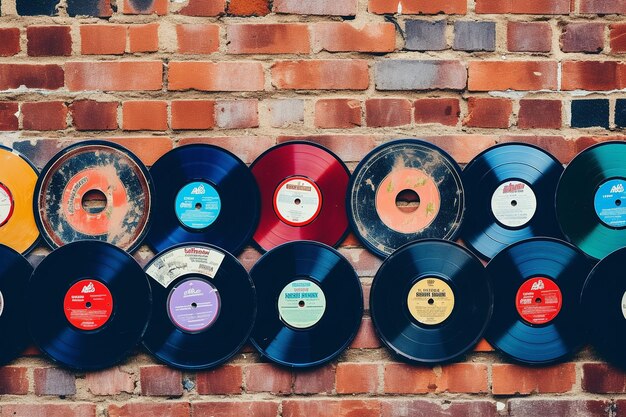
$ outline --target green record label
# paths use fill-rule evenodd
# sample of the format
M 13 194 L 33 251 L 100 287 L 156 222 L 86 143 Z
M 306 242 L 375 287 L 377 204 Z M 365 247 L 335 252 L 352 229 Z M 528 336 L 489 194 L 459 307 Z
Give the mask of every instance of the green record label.
M 284 287 L 279 296 L 278 303 L 278 309 L 281 320 L 290 326 L 297 329 L 305 329 L 313 326 L 319 322 L 323 316 L 326 308 L 326 301 L 324 293 L 320 287 L 315 283 L 308 280 L 301 279 L 293 281 Z

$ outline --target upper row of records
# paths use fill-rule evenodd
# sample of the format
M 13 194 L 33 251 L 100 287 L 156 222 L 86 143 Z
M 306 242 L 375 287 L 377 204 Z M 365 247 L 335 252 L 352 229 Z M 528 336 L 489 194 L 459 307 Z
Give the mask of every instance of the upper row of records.
M 536 146 L 514 143 L 497 145 L 476 156 L 463 171 L 446 152 L 426 142 L 410 138 L 384 143 L 365 156 L 352 175 L 344 163 L 328 149 L 309 142 L 291 142 L 275 146 L 259 156 L 250 168 L 232 153 L 212 145 L 192 145 L 176 148 L 160 158 L 148 171 L 136 156 L 122 146 L 102 141 L 85 141 L 64 149 L 50 160 L 40 175 L 27 158 L 8 148 L 0 148 L 0 242 L 24 254 L 36 247 L 40 236 L 54 249 L 74 241 L 89 239 L 105 241 L 131 252 L 145 240 L 157 253 L 179 243 L 198 242 L 213 244 L 237 255 L 251 240 L 264 252 L 289 241 L 310 240 L 337 247 L 351 228 L 367 249 L 384 258 L 406 243 L 427 238 L 453 240 L 459 237 L 477 254 L 487 260 L 512 243 L 538 236 L 564 238 L 597 260 L 626 245 L 626 142 L 607 142 L 584 150 L 565 169 L 554 157 Z

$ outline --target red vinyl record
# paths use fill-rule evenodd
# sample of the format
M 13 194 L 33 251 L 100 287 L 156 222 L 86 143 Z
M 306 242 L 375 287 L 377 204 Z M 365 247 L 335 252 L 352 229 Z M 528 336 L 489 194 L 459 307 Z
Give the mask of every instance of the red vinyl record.
M 261 212 L 260 221 L 253 240 L 264 252 L 284 243 L 296 240 L 310 240 L 336 247 L 345 237 L 348 230 L 348 222 L 345 204 L 345 197 L 350 176 L 349 170 L 337 156 L 322 146 L 313 143 L 297 141 L 278 145 L 270 149 L 257 158 L 250 168 L 257 181 L 261 195 Z

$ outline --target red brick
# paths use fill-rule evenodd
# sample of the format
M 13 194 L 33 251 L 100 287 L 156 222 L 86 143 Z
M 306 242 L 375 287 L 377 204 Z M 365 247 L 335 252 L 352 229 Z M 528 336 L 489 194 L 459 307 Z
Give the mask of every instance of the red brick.
M 616 406 L 607 400 L 567 399 L 513 399 L 508 401 L 509 411 L 508 416 L 513 417 L 540 416 L 546 415 L 564 417 L 607 417 L 615 415 L 612 411 Z
M 259 363 L 246 366 L 246 390 L 248 393 L 265 392 L 269 392 L 273 394 L 290 394 L 292 391 L 292 373 L 287 369 L 275 366 L 276 365 Z
M 24 367 L 12 367 L 4 367 L 0 368 L 0 395 L 24 395 L 28 394 L 29 384 L 27 373 L 27 369 Z
M 380 259 L 368 251 L 360 248 L 356 248 L 352 249 L 343 249 L 339 251 L 348 259 L 359 276 L 374 276 L 382 263 Z M 337 135 L 333 137 L 328 137 L 325 142 L 329 144 L 329 148 L 339 155 L 342 154 L 333 148 L 341 150 L 336 142 L 340 140 L 349 140 L 349 137 Z M 368 145 L 368 139 L 374 139 L 371 137 L 361 137 L 366 140 L 361 145 L 361 147 L 357 148 L 359 152 L 366 148 Z M 364 155 L 357 157 L 356 151 L 354 154 L 354 160 L 360 160 Z M 345 161 L 353 160 L 353 158 L 341 158 Z M 357 135 L 355 138 L 359 138 Z
M 418 367 L 396 363 L 390 363 L 384 367 L 384 392 L 395 394 L 422 394 L 432 392 L 438 393 L 442 392 L 461 393 L 483 393 L 488 391 L 487 364 L 460 363 L 442 366 L 440 371 L 425 367 Z
M 238 24 L 238 25 L 227 25 L 227 36 L 228 52 L 232 54 L 305 54 L 310 52 L 310 43 L 308 26 L 304 24 Z
M 600 394 L 613 393 L 626 393 L 626 372 L 605 363 L 585 363 L 583 366 L 582 389 L 587 392 Z
M 470 97 L 468 100 L 468 114 L 463 121 L 463 126 L 490 128 L 508 128 L 510 124 L 510 118 L 512 111 L 512 100 L 501 98 L 484 98 Z
M 117 405 L 113 404 L 108 406 L 108 417 L 190 417 L 190 403 L 173 402 L 175 403 L 129 403 L 121 405 Z
M 467 13 L 467 0 L 446 0 L 442 1 L 422 0 L 416 0 L 409 2 L 398 0 L 369 0 L 368 10 L 372 13 L 383 14 L 441 14 L 459 14 L 463 15 Z
M 552 29 L 549 22 L 508 22 L 507 29 L 507 46 L 509 51 L 516 52 L 550 52 L 552 41 Z
M 72 45 L 70 30 L 70 26 L 29 26 L 26 31 L 27 35 L 27 47 L 28 55 L 36 57 L 51 56 L 67 56 L 71 55 Z
M 229 15 L 238 16 L 264 16 L 270 13 L 269 4 L 269 0 L 230 0 L 227 11 Z
M 484 339 L 481 339 L 476 345 L 473 350 L 475 352 L 492 352 L 496 350 Z
M 298 61 L 278 61 L 272 67 L 272 84 L 279 89 L 312 90 L 364 90 L 368 88 L 369 84 L 368 62 L 364 60 L 351 59 L 349 60 L 320 60 Z
M 20 42 L 20 28 L 0 28 L 0 56 L 6 57 L 15 55 L 19 53 L 21 49 Z
M 86 374 L 85 380 L 88 391 L 95 395 L 105 396 L 106 395 L 116 395 L 123 392 L 128 393 L 134 393 L 135 381 L 133 375 L 123 371 L 117 367 L 97 372 L 90 372 Z
M 181 146 L 189 144 L 200 143 L 215 145 L 226 149 L 235 154 L 243 161 L 248 164 L 252 163 L 261 153 L 273 146 L 277 143 L 274 138 L 267 136 L 223 136 L 219 137 L 186 137 L 180 139 L 178 145 Z M 243 264 L 250 269 L 253 264 L 259 259 L 260 255 L 256 250 L 243 251 L 240 257 Z
M 241 394 L 243 382 L 243 371 L 241 366 L 235 365 L 225 365 L 215 369 L 198 373 L 196 377 L 197 391 L 198 393 L 203 395 L 208 394 L 218 395 Z
M 122 12 L 125 14 L 151 14 L 164 15 L 168 13 L 168 0 L 154 0 L 147 2 L 144 0 L 122 0 L 123 2 Z
M 626 66 L 616 61 L 565 61 L 562 65 L 562 90 L 579 90 L 603 91 L 626 88 Z
M 518 116 L 518 127 L 522 129 L 532 129 L 536 128 L 555 129 L 559 129 L 562 124 L 562 119 L 561 100 L 526 99 L 520 100 L 520 108 Z
M 282 406 L 282 417 L 309 417 L 313 416 L 318 417 L 380 417 L 380 403 L 376 400 L 339 400 L 317 399 L 315 400 L 284 400 Z
M 61 88 L 64 83 L 64 72 L 62 67 L 58 65 L 48 64 L 44 65 L 18 64 L 0 64 L 0 90 L 16 89 L 23 85 L 27 88 L 55 90 Z
M 359 161 L 370 151 L 376 147 L 376 138 L 369 135 L 307 135 L 305 136 L 279 136 L 276 142 L 281 143 L 297 140 L 302 140 L 314 142 L 328 148 L 336 154 L 345 162 L 354 162 Z M 341 250 L 343 255 L 348 257 L 354 267 L 358 267 L 357 273 L 361 276 L 374 276 L 378 268 L 382 262 L 376 257 L 361 249 L 344 249 Z
M 159 35 L 158 33 L 159 27 L 158 23 L 151 23 L 153 24 L 137 25 L 131 25 L 128 27 L 129 45 L 129 50 L 131 53 L 148 52 L 157 52 L 159 49 Z
M 124 54 L 126 47 L 126 27 L 123 25 L 80 25 L 81 45 L 81 54 L 102 55 L 109 54 L 120 55 Z
M 374 52 L 378 53 L 387 52 L 395 51 L 396 37 L 395 26 L 391 23 L 373 23 L 365 24 L 359 27 L 348 23 L 334 22 L 316 23 L 313 27 L 314 40 L 313 44 L 316 51 L 326 50 L 332 52 L 347 52 L 351 51 L 360 52 Z
M 610 47 L 612 53 L 622 53 L 626 52 L 626 23 L 618 23 L 610 25 Z
M 525 1 L 521 2 L 517 0 L 476 0 L 476 13 L 499 14 L 511 13 L 514 14 L 570 14 L 571 6 L 570 0 L 543 0 Z
M 495 417 L 499 415 L 494 401 L 478 401 L 456 400 L 450 401 L 415 399 L 404 399 L 400 400 L 390 400 L 382 401 L 381 408 L 381 417 L 417 416 L 440 417 L 463 417 L 470 416 Z M 530 415 L 541 415 L 539 414 L 527 414 Z
M 114 142 L 125 147 L 135 154 L 145 165 L 150 166 L 157 160 L 166 153 L 171 150 L 173 146 L 172 139 L 167 137 L 158 137 L 154 136 L 150 137 L 130 137 L 127 136 L 119 138 L 104 138 L 103 140 Z
M 565 363 L 557 365 L 538 368 L 533 368 L 509 364 L 494 364 L 492 367 L 492 391 L 494 395 L 503 395 L 541 393 L 564 393 L 572 390 L 576 380 L 576 371 L 574 363 Z
M 479 135 L 471 135 L 466 134 L 462 135 L 453 135 L 431 136 L 422 137 L 423 139 L 441 148 L 452 156 L 455 161 L 460 164 L 465 164 L 472 160 L 477 155 L 481 152 L 492 146 L 496 143 L 497 136 Z
M 160 131 L 167 130 L 167 103 L 164 101 L 127 101 L 122 104 L 123 119 L 122 126 L 124 130 L 149 130 Z
M 215 120 L 218 127 L 226 129 L 238 129 L 258 127 L 259 123 L 258 114 L 258 101 L 255 99 L 249 99 L 243 100 L 218 100 L 215 109 Z
M 178 52 L 185 54 L 210 54 L 219 51 L 219 25 L 211 24 L 180 24 L 176 26 L 178 48 Z
M 145 366 L 140 368 L 140 377 L 141 391 L 142 395 L 157 396 L 179 396 L 183 394 L 182 377 L 181 372 L 165 366 Z
M 323 15 L 346 16 L 355 16 L 357 9 L 357 0 L 344 0 L 340 1 L 330 0 L 309 0 L 305 2 L 300 0 L 273 0 L 273 11 L 276 13 L 301 14 L 306 15 Z
M 379 389 L 379 365 L 368 363 L 344 363 L 337 364 L 336 377 L 336 390 L 338 394 L 376 393 Z
M 372 127 L 390 127 L 407 125 L 411 123 L 411 102 L 407 99 L 381 98 L 367 99 L 365 103 L 366 121 L 367 126 Z
M 210 129 L 215 126 L 215 102 L 208 100 L 176 100 L 171 102 L 171 128 L 175 130 L 181 130 Z
M 96 408 L 95 404 L 80 403 L 62 404 L 43 403 L 37 404 L 17 404 L 3 403 L 0 414 L 0 417 L 33 417 L 37 416 L 54 417 L 96 417 Z
M 626 0 L 580 0 L 580 13 L 599 14 L 626 14 Z
M 557 86 L 557 63 L 552 61 L 470 61 L 469 68 L 468 90 L 473 91 L 516 90 L 527 91 L 547 89 L 548 90 L 556 90 Z
M 426 98 L 416 100 L 413 105 L 416 124 L 423 124 L 434 123 L 449 126 L 457 126 L 460 114 L 460 107 L 459 100 L 455 98 Z
M 521 135 L 506 135 L 499 137 L 498 141 L 502 143 L 511 142 L 519 142 L 526 143 L 538 146 L 551 154 L 564 164 L 570 162 L 573 157 L 583 150 L 599 141 L 597 138 L 581 138 L 574 140 L 567 139 L 562 136 L 552 135 L 553 136 Z
M 214 16 L 218 16 L 224 13 L 226 6 L 226 0 L 189 0 L 187 5 L 182 9 L 178 12 L 183 15 L 189 16 L 210 17 Z
M 270 401 L 245 401 L 229 402 L 223 401 L 217 402 L 200 402 L 192 403 L 192 416 L 229 417 L 241 416 L 242 417 L 274 417 L 278 415 L 278 411 L 279 403 Z
M 51 102 L 37 102 L 23 103 L 21 107 L 21 112 L 23 116 L 23 129 L 28 130 L 45 131 L 62 130 L 67 127 L 67 115 L 68 111 L 64 102 L 57 101 Z
M 299 370 L 294 375 L 294 393 L 299 394 L 309 394 L 332 393 L 335 385 L 335 374 L 336 370 L 334 366 L 330 365 L 324 365 L 326 366 L 311 369 Z
M 316 102 L 315 107 L 315 126 L 319 128 L 352 128 L 356 126 L 361 126 L 361 105 L 360 101 L 351 99 L 321 99 Z
M 361 325 L 357 334 L 355 338 L 350 346 L 351 349 L 375 349 L 381 347 L 381 343 L 376 333 L 372 320 L 368 317 L 364 317 L 362 320 Z
M 73 373 L 57 368 L 36 368 L 34 371 L 34 388 L 35 394 L 41 396 L 46 395 L 63 396 L 67 396 L 76 394 L 76 388 L 75 377 Z
M 17 131 L 19 128 L 19 118 L 18 120 L 19 104 L 16 102 L 0 102 L 0 131 Z
M 77 100 L 72 103 L 69 109 L 72 116 L 74 128 L 79 131 L 100 130 L 116 130 L 118 127 L 117 116 L 118 102 L 100 102 L 92 100 Z
M 107 91 L 127 91 L 158 90 L 162 89 L 162 79 L 163 67 L 161 61 L 112 61 L 108 62 L 69 62 L 65 64 L 66 76 L 66 85 L 70 91 L 94 90 Z
M 563 52 L 577 52 L 600 53 L 604 48 L 604 38 L 605 24 L 601 23 L 569 23 L 563 29 L 562 34 L 560 39 L 561 43 L 561 48 Z
M 169 64 L 168 85 L 168 90 L 187 90 L 192 89 L 204 91 L 260 91 L 264 89 L 264 75 L 262 63 L 249 61 L 243 62 L 226 61 L 218 62 L 180 62 L 176 61 Z

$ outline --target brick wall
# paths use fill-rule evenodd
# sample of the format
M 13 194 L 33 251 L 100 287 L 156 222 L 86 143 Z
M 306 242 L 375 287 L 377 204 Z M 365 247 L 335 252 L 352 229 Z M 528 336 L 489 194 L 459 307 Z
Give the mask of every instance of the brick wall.
M 62 146 L 91 137 L 112 140 L 130 148 L 148 165 L 175 146 L 198 142 L 216 144 L 231 150 L 248 163 L 273 144 L 304 137 L 329 147 L 352 167 L 378 143 L 395 137 L 422 137 L 444 148 L 463 164 L 484 149 L 498 142 L 522 141 L 539 145 L 566 163 L 579 151 L 601 140 L 622 139 L 620 128 L 626 125 L 626 65 L 622 61 L 626 48 L 626 0 L 275 0 L 18 0 L 0 0 L 0 143 L 17 148 L 41 168 Z M 141 350 L 118 367 L 95 373 L 72 373 L 59 369 L 32 349 L 9 366 L 0 369 L 0 416 L 104 417 L 141 416 L 289 417 L 496 416 L 626 416 L 626 375 L 602 362 L 589 347 L 564 364 L 531 369 L 509 363 L 483 342 L 461 363 L 432 367 L 414 367 L 395 362 L 377 340 L 366 312 L 360 333 L 350 349 L 336 362 L 318 369 L 296 373 L 261 362 L 249 347 L 224 367 L 201 373 L 181 372 L 159 365 Z M 380 263 L 350 236 L 340 249 L 359 271 L 367 298 L 372 278 Z M 239 257 L 249 268 L 260 255 L 249 248 Z M 135 256 L 144 265 L 152 255 L 143 247 Z M 36 264 L 47 252 L 40 247 L 29 258 Z

